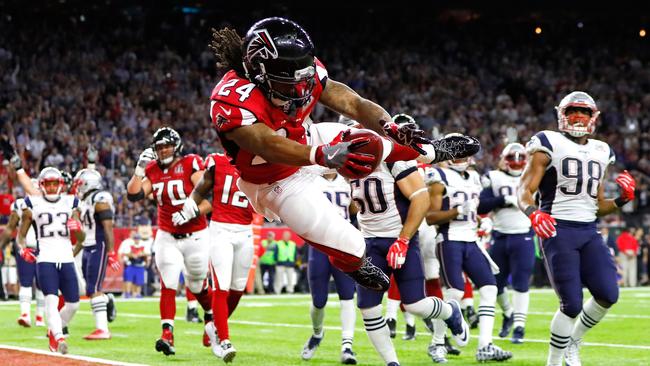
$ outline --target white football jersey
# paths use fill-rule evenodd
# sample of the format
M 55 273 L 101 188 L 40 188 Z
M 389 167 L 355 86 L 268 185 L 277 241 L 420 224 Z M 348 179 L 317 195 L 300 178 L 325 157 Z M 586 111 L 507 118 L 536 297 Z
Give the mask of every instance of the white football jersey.
M 445 192 L 443 199 L 441 210 L 446 211 L 461 205 L 468 200 L 475 200 L 477 207 L 479 197 L 482 187 L 480 177 L 476 171 L 472 170 L 467 170 L 464 174 L 448 168 L 436 168 L 431 173 L 430 181 L 433 183 L 442 183 L 445 187 Z M 475 242 L 477 239 L 477 232 L 478 224 L 476 208 L 470 215 L 455 218 L 447 223 L 439 225 L 438 231 L 442 236 L 444 241 L 452 241 Z
M 109 205 L 112 212 L 115 212 L 113 197 L 110 193 L 106 191 L 97 190 L 89 193 L 82 199 L 79 205 L 80 213 L 80 217 L 86 236 L 83 245 L 84 247 L 96 245 L 98 242 L 102 243 L 105 239 L 104 229 L 102 224 L 96 220 L 95 213 L 95 205 L 98 203 L 105 203 Z
M 17 198 L 12 205 L 12 211 L 16 212 L 19 218 L 18 225 L 17 227 L 20 228 L 20 222 L 21 224 L 23 210 L 26 208 L 25 200 L 22 198 Z M 33 226 L 30 227 L 26 235 L 25 245 L 30 248 L 36 248 L 37 246 L 36 236 L 35 235 Z
M 529 232 L 531 227 L 530 219 L 517 207 L 508 206 L 510 207 L 496 208 L 493 212 L 492 219 L 494 224 L 493 229 L 499 232 L 507 234 L 521 234 Z M 513 176 L 501 170 L 491 170 L 483 177 L 482 181 L 484 189 L 491 189 L 494 197 L 510 195 L 515 197 L 521 176 Z
M 427 241 L 435 241 L 437 234 L 437 230 L 435 225 L 428 225 L 425 218 L 418 229 L 420 246 L 422 247 Z M 418 170 L 427 186 L 435 182 L 433 180 L 435 167 L 430 164 L 422 163 L 418 163 Z
M 346 219 L 349 220 L 349 208 L 352 198 L 350 185 L 342 176 L 337 174 L 333 181 L 322 177 L 323 192 L 327 197 L 339 210 L 339 214 Z
M 73 248 L 71 244 L 69 231 L 66 224 L 68 220 L 72 217 L 73 211 L 77 209 L 79 202 L 77 198 L 71 195 L 61 195 L 57 201 L 51 202 L 40 196 L 27 196 L 25 199 L 26 208 L 32 211 L 32 224 L 34 228 L 37 240 L 38 250 L 37 262 L 67 263 L 74 261 L 73 254 Z
M 402 230 L 403 223 L 406 219 L 410 202 L 408 198 L 403 195 L 395 183 L 418 169 L 415 161 L 399 161 L 394 163 L 381 163 L 374 172 L 362 179 L 350 180 L 353 200 L 358 204 L 360 210 L 357 216 L 359 227 L 364 237 L 397 238 Z
M 539 151 L 546 153 L 552 159 L 539 185 L 540 210 L 549 214 L 556 219 L 581 222 L 592 222 L 596 220 L 598 189 L 604 178 L 607 167 L 615 162 L 615 156 L 613 151 L 607 143 L 590 138 L 584 146 L 576 143 L 559 132 L 545 130 L 538 133 L 527 143 L 527 150 L 529 154 Z

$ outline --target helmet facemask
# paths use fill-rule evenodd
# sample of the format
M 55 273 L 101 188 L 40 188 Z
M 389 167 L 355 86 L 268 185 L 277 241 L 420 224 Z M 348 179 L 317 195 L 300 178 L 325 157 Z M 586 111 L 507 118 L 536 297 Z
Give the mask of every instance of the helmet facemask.
M 165 166 L 171 164 L 175 158 L 181 154 L 183 147 L 180 136 L 174 129 L 167 127 L 163 127 L 154 132 L 153 140 L 151 147 L 159 164 Z M 160 154 L 167 146 L 173 147 L 173 152 L 170 156 L 161 157 Z
M 593 134 L 595 130 L 597 119 L 600 113 L 593 99 L 586 93 L 577 91 L 571 93 L 564 98 L 556 108 L 558 121 L 558 129 L 574 137 L 581 137 Z
M 51 167 L 45 167 L 39 175 L 38 182 L 39 187 L 45 199 L 49 201 L 55 201 L 59 199 L 65 187 L 65 183 L 61 173 L 58 169 Z

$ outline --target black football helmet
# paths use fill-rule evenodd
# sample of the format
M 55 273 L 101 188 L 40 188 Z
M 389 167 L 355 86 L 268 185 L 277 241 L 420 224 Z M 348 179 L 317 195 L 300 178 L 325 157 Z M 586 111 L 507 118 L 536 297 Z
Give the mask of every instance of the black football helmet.
M 271 100 L 276 99 L 284 103 L 283 106 L 290 104 L 293 109 L 304 106 L 310 99 L 315 83 L 316 68 L 315 63 L 313 42 L 305 30 L 298 24 L 288 19 L 277 17 L 270 17 L 257 22 L 248 31 L 243 43 L 243 64 L 247 78 L 255 83 L 267 93 L 267 97 Z
M 152 150 L 156 153 L 156 145 L 167 145 L 169 144 L 174 145 L 174 152 L 173 156 L 166 159 L 162 160 L 156 154 L 156 158 L 158 162 L 165 165 L 171 163 L 175 157 L 180 156 L 183 150 L 183 146 L 181 138 L 179 133 L 175 130 L 169 127 L 160 127 L 153 135 L 151 146 Z
M 412 123 L 417 125 L 415 119 L 411 116 L 407 114 L 403 113 L 395 114 L 392 118 L 393 122 L 399 125 L 406 123 Z
M 71 174 L 67 171 L 61 171 L 61 173 L 65 186 L 66 193 L 71 187 L 73 182 L 73 178 Z

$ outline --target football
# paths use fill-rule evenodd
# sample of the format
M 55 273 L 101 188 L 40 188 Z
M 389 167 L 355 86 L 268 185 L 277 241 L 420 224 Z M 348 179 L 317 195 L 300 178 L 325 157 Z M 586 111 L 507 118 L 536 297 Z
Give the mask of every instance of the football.
M 360 137 L 367 137 L 370 139 L 369 143 L 354 150 L 354 152 L 366 154 L 376 157 L 375 159 L 371 164 L 373 172 L 382 160 L 383 150 L 383 139 L 378 134 L 373 131 L 365 129 L 352 129 L 349 133 L 344 136 L 343 141 L 351 141 Z M 337 172 L 348 179 L 361 179 L 368 175 L 369 173 L 360 172 L 347 166 L 342 167 L 337 169 Z

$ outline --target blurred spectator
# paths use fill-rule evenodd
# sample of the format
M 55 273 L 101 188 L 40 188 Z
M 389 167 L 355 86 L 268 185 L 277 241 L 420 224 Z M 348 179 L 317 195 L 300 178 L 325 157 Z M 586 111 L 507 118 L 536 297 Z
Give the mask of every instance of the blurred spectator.
M 275 240 L 275 233 L 272 231 L 268 231 L 266 239 L 262 240 L 261 245 L 262 243 L 263 253 L 259 261 L 259 270 L 261 274 L 266 293 L 270 293 L 274 291 L 273 287 L 275 278 L 277 258 L 277 243 Z
M 610 232 L 610 228 L 606 226 L 605 226 L 600 229 L 603 240 L 603 241 L 608 247 L 608 248 L 612 249 L 615 257 L 618 255 L 619 251 L 617 244 L 616 238 L 614 234 Z
M 149 264 L 150 256 L 150 252 L 141 239 L 141 235 L 134 231 L 132 237 L 124 240 L 120 246 L 119 253 L 123 259 L 124 265 L 124 282 L 125 286 L 124 293 L 124 298 L 137 297 L 142 297 L 142 288 L 145 283 L 145 271 Z
M 636 230 L 627 228 L 622 231 L 617 240 L 617 244 L 619 251 L 618 259 L 623 271 L 623 286 L 628 287 L 635 287 L 637 283 L 637 255 L 639 248 L 639 243 L 634 234 Z
M 282 240 L 276 241 L 277 249 L 277 257 L 275 278 L 273 284 L 274 292 L 279 295 L 282 291 L 282 288 L 285 287 L 287 293 L 294 293 L 296 282 L 296 270 L 295 270 L 297 255 L 297 245 L 291 238 L 291 232 L 288 230 L 284 230 Z

